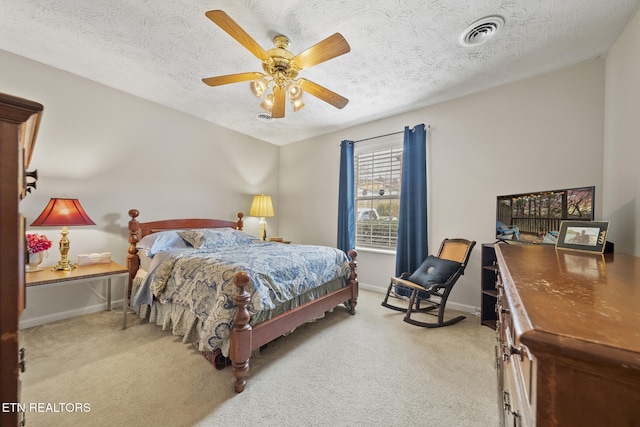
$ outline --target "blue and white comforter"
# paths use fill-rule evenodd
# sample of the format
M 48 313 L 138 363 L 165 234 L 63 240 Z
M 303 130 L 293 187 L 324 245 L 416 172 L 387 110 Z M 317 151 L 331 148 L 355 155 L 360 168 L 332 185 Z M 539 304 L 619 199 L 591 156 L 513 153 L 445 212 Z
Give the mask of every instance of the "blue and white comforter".
M 325 283 L 342 278 L 345 286 L 350 272 L 347 255 L 340 250 L 324 246 L 294 245 L 271 242 L 263 242 L 213 249 L 189 249 L 178 251 L 165 251 L 155 255 L 149 273 L 133 299 L 133 305 L 151 304 L 154 296 L 162 303 L 177 304 L 197 316 L 200 331 L 200 351 L 210 351 L 220 348 L 225 356 L 228 351 L 228 338 L 235 308 L 232 297 L 239 292 L 233 281 L 236 272 L 243 271 L 249 274 L 251 282 L 247 289 L 251 296 L 249 307 L 252 325 L 265 319 L 259 313 L 275 309 L 281 304 L 292 300 Z

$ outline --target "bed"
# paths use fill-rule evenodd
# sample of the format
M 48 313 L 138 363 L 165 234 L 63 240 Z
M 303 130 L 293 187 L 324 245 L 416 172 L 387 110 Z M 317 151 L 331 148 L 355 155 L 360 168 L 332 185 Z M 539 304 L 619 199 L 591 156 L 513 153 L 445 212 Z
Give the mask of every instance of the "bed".
M 139 211 L 133 208 L 129 212 L 129 245 L 127 259 L 132 305 L 138 308 L 147 305 L 149 310 L 148 316 L 154 316 L 157 323 L 184 323 L 183 328 L 203 354 L 212 350 L 230 359 L 236 393 L 244 390 L 252 353 L 273 340 L 292 331 L 305 323 L 322 317 L 327 312 L 343 304 L 350 314 L 354 314 L 358 296 L 356 265 L 357 252 L 351 249 L 348 254 L 333 248 L 259 241 L 243 232 L 243 214 L 239 212 L 237 221 L 213 219 L 174 219 L 145 222 L 138 222 Z M 143 242 L 152 242 L 146 248 Z M 331 266 L 333 256 L 336 266 Z

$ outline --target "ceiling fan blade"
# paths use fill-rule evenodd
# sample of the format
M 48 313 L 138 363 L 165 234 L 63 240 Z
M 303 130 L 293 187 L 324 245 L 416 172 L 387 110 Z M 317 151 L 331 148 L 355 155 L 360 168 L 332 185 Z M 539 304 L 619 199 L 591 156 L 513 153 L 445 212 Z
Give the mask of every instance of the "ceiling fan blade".
M 263 48 L 259 44 L 222 10 L 212 10 L 205 13 L 206 16 L 252 53 L 256 57 L 261 60 L 269 59 L 269 56 Z
M 344 54 L 350 52 L 350 46 L 340 33 L 336 33 L 331 36 L 318 43 L 297 55 L 292 60 L 292 61 L 298 69 L 305 69 Z
M 247 73 L 242 73 L 220 76 L 215 77 L 203 78 L 202 81 L 206 84 L 210 86 L 217 86 L 234 83 L 255 80 L 259 79 L 264 77 L 264 74 L 257 72 L 245 72 Z
M 339 109 L 341 109 L 345 107 L 349 101 L 349 100 L 334 92 L 318 84 L 303 78 L 297 80 L 302 89 L 306 92 L 330 104 Z
M 277 85 L 275 85 L 273 90 L 274 94 L 274 102 L 271 113 L 272 118 L 284 118 L 285 114 L 286 91 Z

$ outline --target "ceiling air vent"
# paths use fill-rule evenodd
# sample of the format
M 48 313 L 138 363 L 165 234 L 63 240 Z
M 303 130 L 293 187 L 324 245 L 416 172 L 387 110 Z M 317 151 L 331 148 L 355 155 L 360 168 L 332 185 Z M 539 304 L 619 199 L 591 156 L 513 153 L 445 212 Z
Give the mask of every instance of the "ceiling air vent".
M 494 37 L 497 32 L 501 29 L 504 24 L 504 19 L 499 16 L 490 16 L 481 19 L 475 22 L 465 29 L 465 30 L 461 35 L 459 39 L 460 44 L 467 47 L 471 47 L 479 45 Z
M 271 115 L 268 113 L 264 112 L 260 112 L 255 114 L 257 115 L 256 116 L 257 120 L 264 122 L 268 122 L 272 120 L 273 119 Z

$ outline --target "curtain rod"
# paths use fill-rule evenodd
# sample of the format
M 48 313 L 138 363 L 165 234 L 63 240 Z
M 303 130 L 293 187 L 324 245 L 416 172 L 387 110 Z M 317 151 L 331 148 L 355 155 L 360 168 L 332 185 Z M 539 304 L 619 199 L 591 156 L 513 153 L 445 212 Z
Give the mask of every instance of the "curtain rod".
M 381 135 L 376 136 L 359 140 L 352 141 L 354 142 L 354 143 L 366 141 L 379 138 L 383 138 L 383 137 L 395 135 L 404 133 L 404 131 L 400 131 L 398 132 L 397 132 Z
M 396 132 L 372 137 L 353 141 L 353 143 L 361 142 L 370 140 L 384 137 L 389 136 L 400 134 L 404 133 L 404 129 L 403 131 Z M 427 125 L 427 129 L 430 129 L 430 125 Z

